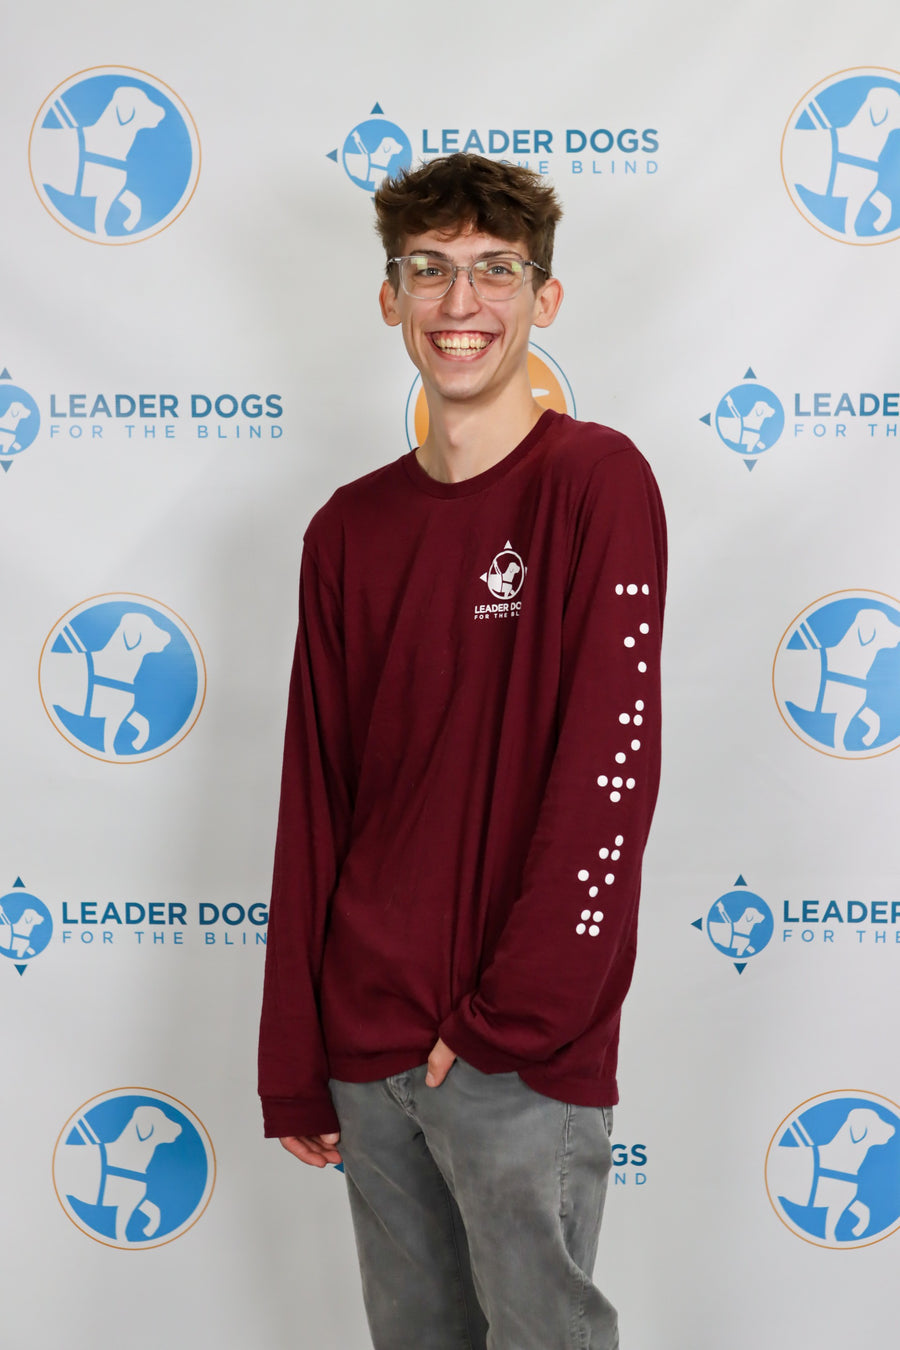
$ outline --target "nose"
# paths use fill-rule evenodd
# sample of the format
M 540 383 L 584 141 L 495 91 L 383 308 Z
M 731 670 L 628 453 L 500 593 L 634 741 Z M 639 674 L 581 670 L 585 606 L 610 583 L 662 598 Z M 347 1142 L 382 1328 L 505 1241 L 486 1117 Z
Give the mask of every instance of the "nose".
M 460 267 L 450 288 L 443 298 L 442 305 L 448 315 L 458 318 L 474 313 L 480 306 L 479 298 L 476 293 L 469 274 Z

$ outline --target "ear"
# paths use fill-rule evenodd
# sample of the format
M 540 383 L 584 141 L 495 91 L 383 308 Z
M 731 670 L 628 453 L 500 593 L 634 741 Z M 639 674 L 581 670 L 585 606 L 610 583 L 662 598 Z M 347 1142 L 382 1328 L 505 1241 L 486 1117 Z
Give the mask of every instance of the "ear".
M 139 1106 L 133 1114 L 132 1119 L 137 1137 L 141 1142 L 145 1142 L 154 1132 L 154 1122 L 152 1114 L 152 1109 L 145 1106 Z
M 563 298 L 563 289 L 559 279 L 550 276 L 535 296 L 534 308 L 532 321 L 535 326 L 542 328 L 550 326 L 555 319 Z
M 399 326 L 403 320 L 399 311 L 398 296 L 390 281 L 386 279 L 382 284 L 379 295 L 379 301 L 383 320 L 389 326 Z
M 121 126 L 129 123 L 135 118 L 136 108 L 135 89 L 127 86 L 116 88 L 113 99 L 117 121 Z
M 123 641 L 127 650 L 131 651 L 140 645 L 144 635 L 144 615 L 137 613 L 130 613 L 123 616 L 121 623 Z
M 885 122 L 889 114 L 886 100 L 882 97 L 879 101 L 870 96 L 868 112 L 870 121 L 873 126 L 880 126 Z

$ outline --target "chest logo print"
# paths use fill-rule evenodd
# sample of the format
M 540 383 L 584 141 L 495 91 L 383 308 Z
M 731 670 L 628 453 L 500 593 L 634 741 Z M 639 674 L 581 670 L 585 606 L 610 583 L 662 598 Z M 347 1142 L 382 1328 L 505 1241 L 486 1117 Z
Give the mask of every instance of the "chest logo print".
M 516 596 L 522 588 L 527 570 L 521 556 L 513 550 L 510 541 L 506 541 L 505 548 L 494 557 L 487 572 L 481 575 L 480 580 L 486 583 L 489 590 L 494 597 L 501 600 L 509 600 Z

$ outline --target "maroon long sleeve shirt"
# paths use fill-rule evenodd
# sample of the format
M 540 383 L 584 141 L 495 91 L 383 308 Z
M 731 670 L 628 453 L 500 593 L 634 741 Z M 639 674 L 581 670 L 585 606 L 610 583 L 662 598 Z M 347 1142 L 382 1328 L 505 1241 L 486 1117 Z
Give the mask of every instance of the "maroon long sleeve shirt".
M 642 854 L 657 794 L 659 770 L 659 656 L 665 584 L 665 524 L 658 490 L 646 461 L 622 434 L 547 411 L 520 445 L 492 469 L 452 485 L 429 479 L 412 453 L 338 491 L 308 526 L 301 570 L 300 619 L 289 701 L 260 1043 L 260 1089 L 268 1135 L 313 1134 L 337 1129 L 327 1078 L 369 1082 L 423 1064 L 438 1037 L 484 1073 L 516 1071 L 535 1091 L 576 1104 L 607 1106 L 617 1101 L 616 1066 L 620 1010 L 632 977 Z

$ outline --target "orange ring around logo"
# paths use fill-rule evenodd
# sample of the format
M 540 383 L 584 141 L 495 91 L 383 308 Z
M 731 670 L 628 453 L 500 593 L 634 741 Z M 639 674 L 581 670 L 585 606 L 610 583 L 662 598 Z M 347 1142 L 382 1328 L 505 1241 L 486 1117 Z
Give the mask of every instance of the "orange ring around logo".
M 788 625 L 778 642 L 772 666 L 771 682 L 773 695 L 779 714 L 787 727 L 798 740 L 818 753 L 847 762 L 877 758 L 893 752 L 900 746 L 900 741 L 871 753 L 836 754 L 804 736 L 784 713 L 776 686 L 776 670 L 785 640 L 803 616 L 809 613 L 812 606 L 808 605 L 801 610 Z M 896 608 L 900 609 L 900 601 L 888 594 L 866 588 L 854 589 L 853 588 L 828 593 L 812 603 L 818 607 L 836 597 L 870 595 L 889 602 Z
M 29 135 L 27 152 L 29 175 L 36 194 L 41 204 L 54 221 L 72 235 L 87 242 L 115 247 L 140 243 L 161 233 L 178 219 L 192 199 L 198 183 L 201 169 L 201 148 L 199 132 L 193 117 L 183 100 L 171 87 L 154 75 L 135 67 L 114 65 L 90 67 L 74 73 L 55 86 L 41 105 L 34 119 Z M 40 119 L 46 112 L 58 91 L 71 85 L 81 77 L 99 73 L 115 74 L 120 71 L 137 75 L 158 86 L 170 95 L 174 104 L 189 122 L 196 148 L 196 163 L 192 168 L 190 189 L 174 213 L 167 216 L 156 228 L 152 228 L 135 238 L 122 237 L 117 239 L 97 238 L 72 226 L 49 206 L 40 187 L 36 181 L 32 169 L 32 142 Z
M 42 646 L 38 664 L 38 689 L 42 704 L 50 722 L 64 740 L 75 749 L 91 758 L 107 764 L 140 764 L 149 762 L 166 754 L 177 746 L 190 732 L 196 724 L 205 703 L 207 684 L 206 664 L 201 647 L 192 629 L 177 613 L 154 598 L 137 593 L 121 592 L 111 592 L 89 597 L 64 613 L 52 627 Z M 122 598 L 131 598 L 156 607 L 171 616 L 189 636 L 199 662 L 198 673 L 198 686 L 202 675 L 202 687 L 198 701 L 177 737 L 154 753 L 113 759 L 94 753 L 64 733 L 46 702 L 41 683 L 41 670 L 48 645 L 71 614 L 81 612 L 92 603 Z
M 80 1105 L 70 1116 L 61 1129 L 54 1145 L 51 1166 L 51 1177 L 55 1195 L 65 1215 L 79 1231 L 100 1245 L 120 1251 L 135 1251 L 148 1250 L 167 1245 L 180 1237 L 196 1224 L 205 1212 L 211 1200 L 217 1177 L 217 1163 L 214 1145 L 206 1128 L 190 1107 L 170 1094 L 142 1086 L 127 1086 L 113 1089 L 97 1094 Z M 187 1116 L 199 1133 L 207 1155 L 209 1166 L 209 1174 L 197 1210 L 193 1217 L 174 1233 L 158 1242 L 148 1242 L 124 1245 L 108 1241 L 92 1232 L 73 1217 L 59 1192 L 56 1182 L 56 1156 L 64 1135 L 70 1130 L 74 1121 L 94 1104 L 125 1093 L 147 1094 L 171 1103 Z
M 832 1251 L 855 1250 L 876 1244 L 893 1235 L 900 1226 L 900 1216 L 889 1230 L 868 1241 L 842 1243 L 838 1246 L 832 1246 L 803 1234 L 786 1219 L 771 1192 L 768 1179 L 769 1158 L 772 1150 L 788 1123 L 796 1119 L 810 1104 L 852 1096 L 871 1099 L 892 1108 L 900 1118 L 900 1105 L 887 1098 L 866 1089 L 844 1089 L 818 1094 L 805 1100 L 787 1114 L 776 1129 L 768 1146 L 764 1166 L 764 1181 L 768 1198 L 776 1215 L 792 1235 L 820 1249 Z
M 785 154 L 785 142 L 789 133 L 794 130 L 794 121 L 798 112 L 814 93 L 842 76 L 881 72 L 900 81 L 900 72 L 889 68 L 873 66 L 858 66 L 840 70 L 824 77 L 809 88 L 793 108 L 783 131 L 780 146 L 780 170 L 783 182 L 792 204 L 803 220 L 825 237 L 837 242 L 857 246 L 865 247 L 884 244 L 896 241 L 900 235 L 900 230 L 894 231 L 889 238 L 849 239 L 819 224 L 798 203 L 786 176 L 784 164 Z

